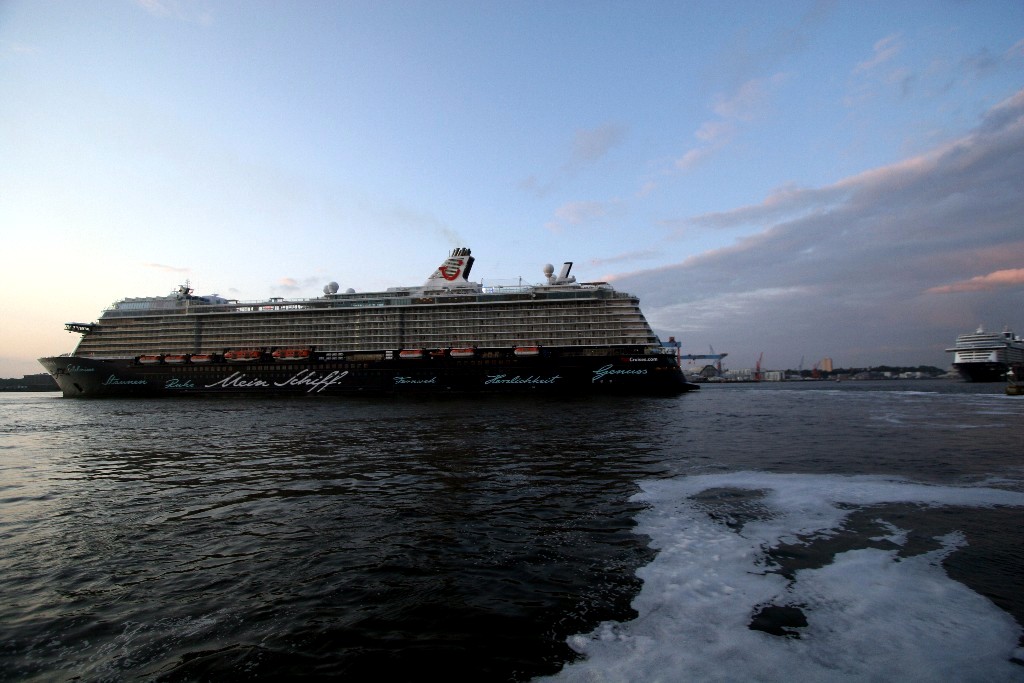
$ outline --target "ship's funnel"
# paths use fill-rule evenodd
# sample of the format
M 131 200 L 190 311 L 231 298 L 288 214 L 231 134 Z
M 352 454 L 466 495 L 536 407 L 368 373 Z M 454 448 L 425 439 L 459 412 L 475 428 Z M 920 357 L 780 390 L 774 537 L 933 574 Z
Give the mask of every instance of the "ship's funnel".
M 426 289 L 476 287 L 467 280 L 474 261 L 469 248 L 455 248 L 445 261 L 430 277 L 424 287 Z

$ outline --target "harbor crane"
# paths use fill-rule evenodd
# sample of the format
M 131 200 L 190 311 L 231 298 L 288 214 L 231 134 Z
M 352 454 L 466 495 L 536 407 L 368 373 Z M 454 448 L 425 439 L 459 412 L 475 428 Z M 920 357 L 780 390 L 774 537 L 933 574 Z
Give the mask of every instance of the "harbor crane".
M 722 359 L 728 355 L 728 353 L 715 353 L 713 347 L 709 345 L 709 354 L 684 354 L 680 355 L 680 359 L 695 360 L 710 360 L 714 362 L 717 372 L 722 373 L 722 367 L 721 363 Z
M 662 342 L 663 347 L 675 348 L 677 351 L 677 357 L 680 361 L 684 360 L 709 360 L 714 361 L 717 372 L 721 375 L 722 369 L 721 360 L 729 354 L 727 353 L 715 353 L 713 346 L 709 346 L 709 354 L 680 354 L 681 344 L 671 336 L 668 342 Z

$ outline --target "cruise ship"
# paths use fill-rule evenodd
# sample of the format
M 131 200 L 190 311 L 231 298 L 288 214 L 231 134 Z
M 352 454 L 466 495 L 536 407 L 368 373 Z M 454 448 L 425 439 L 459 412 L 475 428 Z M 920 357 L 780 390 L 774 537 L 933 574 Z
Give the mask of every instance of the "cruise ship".
M 321 297 L 244 302 L 216 296 L 196 296 L 188 283 L 167 296 L 122 299 L 103 311 L 96 323 L 67 322 L 64 329 L 82 336 L 72 354 L 38 359 L 68 397 L 160 396 L 231 394 L 306 395 L 473 393 L 524 393 L 676 395 L 699 387 L 685 381 L 680 365 L 678 341 L 662 342 L 651 329 L 635 296 L 620 292 L 605 282 L 578 283 L 570 273 L 572 262 L 566 262 L 557 275 L 551 264 L 544 267 L 545 282 L 534 285 L 483 286 L 468 279 L 475 259 L 468 248 L 456 248 L 422 286 L 391 288 L 382 292 L 340 292 L 337 283 L 328 284 Z
M 1008 327 L 1000 333 L 990 333 L 985 331 L 982 325 L 974 333 L 962 334 L 957 337 L 955 346 L 945 350 L 954 354 L 953 366 L 965 380 L 972 382 L 992 382 L 1005 380 L 1006 373 L 1010 366 L 1024 363 L 1024 339 L 1014 334 Z

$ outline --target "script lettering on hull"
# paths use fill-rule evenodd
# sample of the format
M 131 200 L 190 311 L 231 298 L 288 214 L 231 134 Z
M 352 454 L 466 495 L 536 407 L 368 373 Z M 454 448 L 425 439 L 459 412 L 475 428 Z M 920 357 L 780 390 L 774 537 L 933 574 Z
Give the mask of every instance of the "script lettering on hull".
M 595 382 L 609 376 L 624 375 L 644 375 L 648 372 L 647 368 L 616 369 L 611 363 L 598 369 L 594 370 L 594 375 L 591 382 Z
M 344 377 L 348 375 L 348 371 L 339 371 L 335 370 L 325 374 L 312 370 L 303 370 L 287 380 L 279 383 L 275 383 L 275 386 L 281 387 L 288 386 L 295 386 L 308 387 L 307 393 L 318 393 L 331 386 L 340 382 Z
M 518 385 L 528 384 L 532 385 L 537 384 L 553 384 L 562 377 L 558 375 L 547 377 L 532 376 L 524 377 L 517 375 L 509 377 L 506 373 L 505 374 L 489 375 L 483 384 L 495 384 Z
M 115 375 L 111 375 L 105 380 L 104 385 L 147 385 L 147 380 L 141 379 L 123 379 L 119 378 Z
M 306 388 L 307 393 L 318 393 L 338 383 L 349 374 L 348 371 L 332 371 L 328 373 L 322 373 L 315 370 L 302 370 L 284 381 L 272 383 L 257 377 L 250 377 L 241 371 L 237 371 L 226 377 L 211 384 L 207 384 L 204 388 L 243 388 L 247 389 L 277 387 L 299 387 Z
M 397 376 L 393 378 L 395 384 L 437 384 L 437 376 L 427 379 L 418 379 L 402 376 Z

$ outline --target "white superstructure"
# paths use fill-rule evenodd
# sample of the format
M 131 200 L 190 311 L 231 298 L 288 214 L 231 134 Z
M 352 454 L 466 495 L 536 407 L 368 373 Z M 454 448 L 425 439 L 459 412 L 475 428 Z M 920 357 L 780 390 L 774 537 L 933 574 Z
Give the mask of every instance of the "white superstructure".
M 568 274 L 572 264 L 567 262 L 557 277 L 550 265 L 543 269 L 548 284 L 488 287 L 467 280 L 473 260 L 469 249 L 457 248 L 422 287 L 392 288 L 382 292 L 340 292 L 334 283 L 326 287 L 324 296 L 311 299 L 274 299 L 252 302 L 230 301 L 217 296 L 196 297 L 186 285 L 170 296 L 123 299 L 104 311 L 96 324 L 69 323 L 68 328 L 84 335 L 73 355 L 96 358 L 131 358 L 149 354 L 219 354 L 228 349 L 311 348 L 323 353 L 370 351 L 416 348 L 495 348 L 520 346 L 577 347 L 582 354 L 588 349 L 615 347 L 657 347 L 659 342 L 640 310 L 637 297 L 616 291 L 608 283 L 578 283 Z

